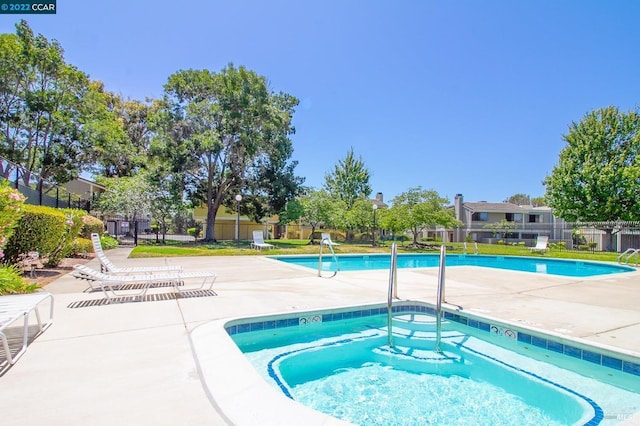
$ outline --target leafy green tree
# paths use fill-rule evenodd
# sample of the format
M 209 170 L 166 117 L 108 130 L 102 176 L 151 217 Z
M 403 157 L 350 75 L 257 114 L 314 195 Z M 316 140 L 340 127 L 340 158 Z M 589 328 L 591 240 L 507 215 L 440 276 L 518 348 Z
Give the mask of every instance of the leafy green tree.
M 380 228 L 387 230 L 391 232 L 395 241 L 398 235 L 411 227 L 403 214 L 402 208 L 393 205 L 389 208 L 378 210 L 378 223 Z
M 295 131 L 291 122 L 297 99 L 287 94 L 270 92 L 265 78 L 243 67 L 236 68 L 231 64 L 219 73 L 213 73 L 207 70 L 184 70 L 171 75 L 165 87 L 164 99 L 153 120 L 158 136 L 154 143 L 154 150 L 171 161 L 173 171 L 183 173 L 185 186 L 194 199 L 205 203 L 208 212 L 204 240 L 215 241 L 215 216 L 221 204 L 235 210 L 235 194 L 242 194 L 241 211 L 256 218 L 282 210 L 296 193 L 294 186 L 302 181 L 292 174 L 296 163 L 288 162 L 293 150 L 289 135 Z
M 531 198 L 529 195 L 522 193 L 518 193 L 520 194 L 515 194 L 511 196 L 503 202 L 519 205 L 530 205 L 531 203 Z
M 370 172 L 361 157 L 356 159 L 353 148 L 351 148 L 344 159 L 338 161 L 332 172 L 325 174 L 325 190 L 333 197 L 343 201 L 346 205 L 348 211 L 358 199 L 364 197 L 369 197 L 372 191 L 370 183 Z
M 65 61 L 61 45 L 56 40 L 50 41 L 41 35 L 35 35 L 24 19 L 16 25 L 16 34 L 0 34 L 0 155 L 22 166 L 30 172 L 22 177 L 27 184 L 32 171 L 44 178 L 61 184 L 76 177 L 83 166 L 90 162 L 88 154 L 93 143 L 101 137 L 110 137 L 117 128 L 114 116 L 108 113 L 100 83 L 90 81 L 87 75 Z M 12 170 L 1 170 L 0 174 L 7 177 Z
M 355 229 L 366 226 L 365 210 L 371 210 L 371 202 L 367 200 L 372 191 L 370 183 L 370 172 L 361 157 L 357 158 L 352 147 L 344 159 L 339 160 L 331 172 L 325 173 L 325 183 L 324 188 L 334 200 L 334 207 L 340 212 L 336 217 L 336 225 L 345 231 L 347 241 L 353 240 Z
M 158 225 L 158 229 L 156 233 L 156 240 L 158 240 L 158 234 L 162 233 L 162 243 L 166 243 L 166 235 L 172 219 L 180 213 L 185 211 L 187 207 L 183 201 L 182 180 L 180 176 L 172 173 L 166 168 L 164 164 L 156 164 L 147 172 L 142 172 L 145 178 L 150 197 L 149 210 L 153 219 Z
M 150 189 L 150 186 L 144 173 L 139 173 L 132 177 L 105 178 L 103 177 L 97 179 L 97 182 L 105 187 L 105 191 L 101 193 L 98 199 L 98 208 L 104 213 L 123 215 L 132 226 L 129 228 L 134 230 L 138 219 L 142 215 L 150 212 L 153 195 Z M 137 240 L 137 233 L 134 232 L 134 236 Z
M 300 203 L 303 210 L 301 219 L 312 227 L 311 241 L 312 245 L 314 242 L 313 235 L 317 227 L 322 224 L 330 226 L 334 226 L 336 221 L 337 216 L 334 202 L 325 190 L 309 189 L 305 195 L 300 198 Z
M 535 207 L 539 207 L 546 206 L 546 201 L 544 197 L 535 197 L 531 199 L 531 204 Z
M 638 155 L 640 148 L 640 117 L 637 111 L 621 112 L 615 107 L 612 106 L 590 112 L 577 123 L 573 122 L 569 128 L 569 134 L 562 136 L 567 144 L 559 156 L 559 161 L 543 182 L 546 186 L 546 199 L 549 206 L 553 208 L 556 215 L 568 221 L 595 222 L 636 221 L 640 219 L 640 159 Z M 612 249 L 612 237 L 615 227 L 611 225 L 599 226 L 608 236 L 607 249 Z
M 506 238 L 506 236 L 509 232 L 517 227 L 516 223 L 512 221 L 507 221 L 504 217 L 501 221 L 484 225 L 483 228 L 491 230 L 496 238 L 501 234 L 502 238 Z
M 460 222 L 454 218 L 454 212 L 446 207 L 450 201 L 440 196 L 435 190 L 425 190 L 419 186 L 411 189 L 393 198 L 390 214 L 403 218 L 397 222 L 404 224 L 413 236 L 413 245 L 417 245 L 419 234 L 426 229 L 434 227 L 439 225 L 448 228 L 459 226 Z
M 149 125 L 149 117 L 152 109 L 156 104 L 150 104 L 135 100 L 123 100 L 121 96 L 111 93 L 105 93 L 104 101 L 107 105 L 107 113 L 113 116 L 116 124 L 110 126 L 106 119 L 102 122 L 107 124 L 100 129 L 108 134 L 98 139 L 98 143 L 93 145 L 94 157 L 98 173 L 106 177 L 131 177 L 138 171 L 145 168 L 149 159 L 152 134 Z

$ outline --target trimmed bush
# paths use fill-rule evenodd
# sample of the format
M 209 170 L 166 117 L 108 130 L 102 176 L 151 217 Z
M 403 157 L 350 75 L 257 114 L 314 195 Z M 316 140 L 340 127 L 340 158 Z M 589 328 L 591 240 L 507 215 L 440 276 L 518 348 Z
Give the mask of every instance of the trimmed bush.
M 52 208 L 43 206 L 25 205 L 23 215 L 17 224 L 12 235 L 7 244 L 5 252 L 7 259 L 10 263 L 14 263 L 18 261 L 19 255 L 31 251 L 39 251 L 41 259 L 47 258 L 63 244 L 65 240 L 65 223 L 66 217 L 62 210 Z
M 84 256 L 88 253 L 93 253 L 93 245 L 90 239 L 78 237 L 78 238 L 74 239 L 72 247 L 72 253 L 70 254 Z
M 113 249 L 118 247 L 118 241 L 114 238 L 109 235 L 106 234 L 101 236 L 101 243 L 102 247 L 104 250 Z M 93 247 L 91 247 L 91 252 L 93 252 Z
M 80 237 L 90 239 L 91 234 L 94 233 L 101 235 L 104 233 L 104 223 L 99 219 L 91 215 L 85 214 L 82 218 L 82 227 L 80 231 Z

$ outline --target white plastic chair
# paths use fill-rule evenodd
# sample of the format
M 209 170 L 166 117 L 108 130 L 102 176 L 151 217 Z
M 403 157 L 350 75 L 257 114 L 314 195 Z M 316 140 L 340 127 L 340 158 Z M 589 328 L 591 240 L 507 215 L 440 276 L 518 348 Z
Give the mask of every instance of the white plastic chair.
M 0 296 L 0 337 L 7 359 L 10 364 L 14 364 L 25 352 L 27 348 L 29 336 L 29 319 L 30 313 L 35 311 L 39 328 L 38 335 L 46 330 L 53 323 L 53 296 L 49 293 L 42 292 L 41 293 L 10 295 Z M 23 321 L 23 329 L 22 346 L 13 356 L 4 330 L 12 324 L 20 320 Z M 43 324 L 37 306 L 48 298 L 50 305 L 50 312 L 48 321 Z
M 93 290 L 102 291 L 105 296 L 109 301 L 114 297 L 127 295 L 128 296 L 135 295 L 144 298 L 149 288 L 158 283 L 168 283 L 172 284 L 176 291 L 180 293 L 187 291 L 202 290 L 208 285 L 207 290 L 211 290 L 216 278 L 216 274 L 209 272 L 199 272 L 167 271 L 163 273 L 158 273 L 134 275 L 117 275 L 107 274 L 93 269 L 85 265 L 78 264 L 73 266 L 75 270 L 74 277 L 87 280 Z M 203 279 L 199 287 L 180 288 L 186 279 Z M 138 292 L 125 294 L 117 293 L 119 291 L 130 291 L 133 284 L 139 284 Z
M 537 239 L 536 246 L 530 248 L 531 252 L 546 252 L 548 249 L 548 243 L 549 237 L 547 236 L 538 236 Z
M 253 242 L 251 243 L 251 247 L 260 250 L 263 248 L 270 249 L 275 247 L 274 245 L 266 243 L 264 240 L 263 232 L 260 230 L 257 230 L 253 231 Z
M 330 233 L 322 233 L 321 236 L 321 244 L 325 244 L 331 246 L 339 246 L 340 244 L 332 241 Z

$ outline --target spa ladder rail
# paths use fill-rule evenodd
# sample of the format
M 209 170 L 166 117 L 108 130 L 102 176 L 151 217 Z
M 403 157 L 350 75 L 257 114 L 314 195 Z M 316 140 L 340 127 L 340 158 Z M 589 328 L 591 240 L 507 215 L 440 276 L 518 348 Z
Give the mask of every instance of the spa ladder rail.
M 446 247 L 442 244 L 440 252 L 440 258 L 438 274 L 437 299 L 436 304 L 436 339 L 435 350 L 438 354 L 442 352 L 440 347 L 441 337 L 441 305 L 445 298 L 445 274 L 446 252 Z
M 318 261 L 318 277 L 329 278 L 336 276 L 339 270 L 339 265 L 337 257 L 333 249 L 331 242 L 326 238 L 320 241 L 320 249 Z M 332 275 L 327 277 L 322 277 L 322 264 L 323 246 L 325 245 L 325 241 L 331 252 L 332 258 L 336 265 L 336 269 Z
M 638 257 L 640 253 L 640 249 L 638 249 L 628 248 L 626 251 L 619 255 L 617 259 L 618 263 L 622 264 L 626 263 L 626 264 L 630 265 L 631 260 L 635 255 L 636 261 L 636 266 L 638 266 L 638 261 L 639 261 Z
M 390 264 L 389 279 L 388 298 L 387 302 L 388 314 L 387 326 L 388 330 L 388 343 L 389 347 L 393 347 L 392 338 L 392 302 L 394 298 L 396 299 L 398 298 L 397 293 L 397 245 L 394 241 L 391 248 L 391 255 Z

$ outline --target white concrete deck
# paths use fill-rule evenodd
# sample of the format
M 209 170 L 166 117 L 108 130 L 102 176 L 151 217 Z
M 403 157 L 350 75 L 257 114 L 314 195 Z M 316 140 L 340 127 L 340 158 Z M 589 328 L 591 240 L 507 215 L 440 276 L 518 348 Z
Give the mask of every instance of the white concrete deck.
M 86 283 L 67 275 L 44 288 L 55 295 L 54 325 L 32 342 L 24 356 L 0 377 L 0 422 L 3 426 L 44 424 L 59 425 L 273 425 L 325 425 L 342 423 L 288 400 L 260 380 L 220 326 L 229 318 L 384 302 L 387 294 L 388 271 L 342 272 L 332 279 L 317 278 L 315 271 L 274 261 L 262 256 L 171 258 L 167 262 L 183 265 L 186 270 L 209 270 L 219 274 L 214 288 L 219 296 L 72 308 L 67 307 L 72 302 L 103 298 L 102 293 L 85 293 Z M 571 278 L 469 267 L 451 267 L 446 270 L 447 302 L 472 313 L 549 331 L 616 349 L 629 355 L 640 357 L 640 272 L 592 278 Z M 403 299 L 435 301 L 437 269 L 399 270 L 399 296 Z M 162 259 L 127 259 L 129 249 L 115 249 L 107 253 L 114 263 L 124 266 L 164 264 Z M 172 288 L 160 288 L 149 293 L 168 293 Z M 87 265 L 97 268 L 95 259 Z

